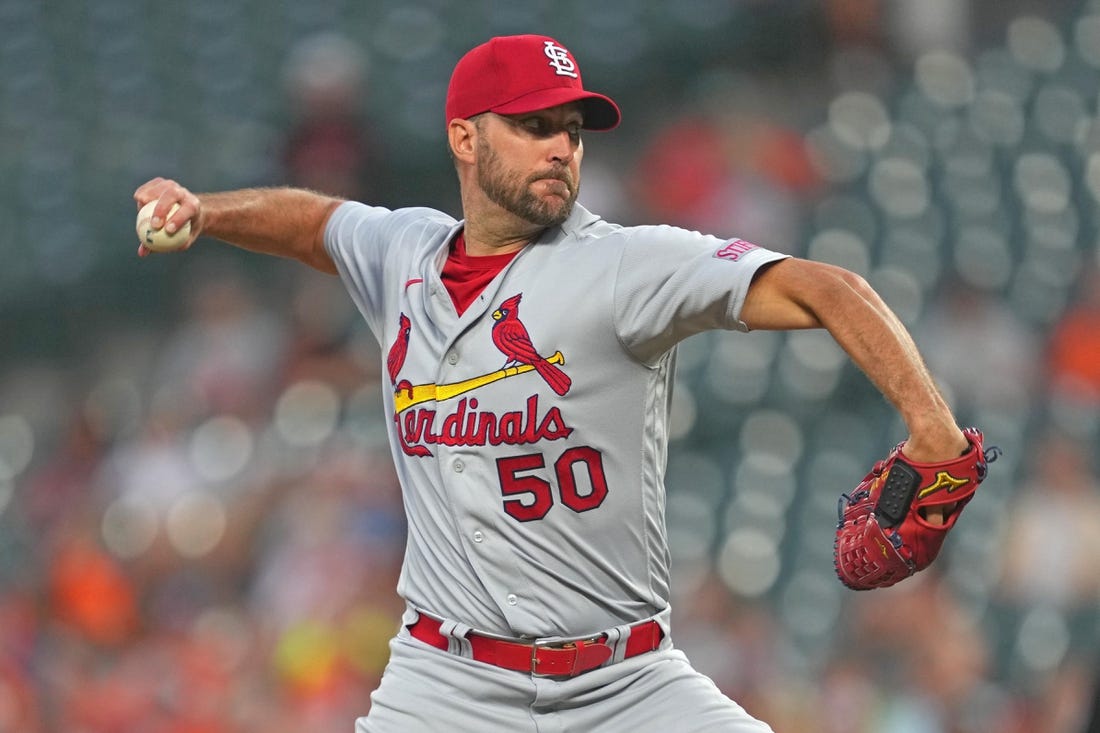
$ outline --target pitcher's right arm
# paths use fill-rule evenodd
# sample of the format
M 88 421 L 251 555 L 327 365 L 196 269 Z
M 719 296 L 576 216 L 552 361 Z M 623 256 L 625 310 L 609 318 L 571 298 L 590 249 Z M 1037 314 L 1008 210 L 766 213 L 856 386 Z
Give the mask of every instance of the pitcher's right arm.
M 199 236 L 209 236 L 250 251 L 295 259 L 323 272 L 336 275 L 337 270 L 324 245 L 325 227 L 331 214 L 344 201 L 305 189 L 287 188 L 258 188 L 224 192 L 195 194 L 174 180 L 155 178 L 138 187 L 133 195 L 138 207 L 157 200 L 152 224 L 156 229 L 161 222 L 170 234 L 190 219 L 191 223 L 191 238 L 184 249 L 189 248 Z M 167 221 L 163 221 L 172 205 L 179 203 L 180 209 Z M 142 245 L 138 249 L 139 256 L 146 256 L 151 252 Z

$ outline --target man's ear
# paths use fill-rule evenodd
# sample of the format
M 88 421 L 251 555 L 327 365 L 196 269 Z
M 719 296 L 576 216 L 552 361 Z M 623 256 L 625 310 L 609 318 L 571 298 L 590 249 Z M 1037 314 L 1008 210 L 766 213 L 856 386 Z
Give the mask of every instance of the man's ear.
M 448 136 L 451 153 L 455 160 L 467 163 L 473 163 L 476 151 L 476 138 L 478 131 L 476 124 L 468 119 L 453 119 L 448 126 Z

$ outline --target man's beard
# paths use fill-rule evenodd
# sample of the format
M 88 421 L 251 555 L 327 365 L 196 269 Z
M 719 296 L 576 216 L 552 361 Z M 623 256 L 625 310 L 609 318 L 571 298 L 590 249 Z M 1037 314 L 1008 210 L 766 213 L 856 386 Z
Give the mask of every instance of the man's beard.
M 522 181 L 518 174 L 506 171 L 501 160 L 483 137 L 478 143 L 478 184 L 491 201 L 521 219 L 543 227 L 557 226 L 569 218 L 576 201 L 579 189 L 575 186 L 568 170 L 563 167 L 550 169 L 533 175 Z M 555 179 L 564 182 L 569 191 L 569 195 L 560 206 L 554 206 L 548 201 L 531 192 L 531 184 L 540 179 Z

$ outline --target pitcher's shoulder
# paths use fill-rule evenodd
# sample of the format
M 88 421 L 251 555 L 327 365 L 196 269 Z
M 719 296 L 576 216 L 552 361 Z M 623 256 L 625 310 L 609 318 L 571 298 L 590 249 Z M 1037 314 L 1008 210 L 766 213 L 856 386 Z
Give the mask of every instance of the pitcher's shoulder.
M 333 219 L 339 218 L 357 221 L 366 220 L 383 221 L 401 224 L 407 224 L 419 222 L 429 225 L 448 227 L 454 226 L 457 222 L 453 217 L 441 211 L 428 207 L 407 207 L 392 209 L 349 200 L 344 202 L 333 211 Z

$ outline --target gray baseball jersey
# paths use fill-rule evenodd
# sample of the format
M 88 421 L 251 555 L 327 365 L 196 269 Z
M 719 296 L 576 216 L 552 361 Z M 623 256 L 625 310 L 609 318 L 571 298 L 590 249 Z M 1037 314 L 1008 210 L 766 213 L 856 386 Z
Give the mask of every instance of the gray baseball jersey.
M 412 607 L 459 621 L 481 631 L 508 636 L 578 636 L 664 613 L 669 605 L 670 562 L 664 522 L 664 474 L 675 345 L 687 336 L 709 329 L 745 330 L 739 316 L 754 271 L 784 256 L 739 240 L 725 240 L 667 226 L 623 227 L 606 222 L 577 205 L 568 220 L 522 250 L 460 316 L 439 276 L 451 241 L 463 224 L 440 212 L 424 208 L 389 210 L 347 201 L 333 213 L 324 240 L 346 286 L 384 351 L 389 382 L 384 387 L 390 437 L 408 519 L 408 541 L 398 591 Z

